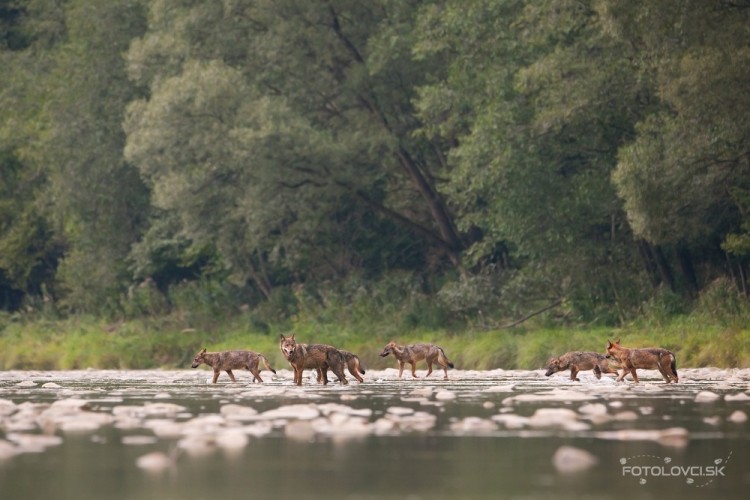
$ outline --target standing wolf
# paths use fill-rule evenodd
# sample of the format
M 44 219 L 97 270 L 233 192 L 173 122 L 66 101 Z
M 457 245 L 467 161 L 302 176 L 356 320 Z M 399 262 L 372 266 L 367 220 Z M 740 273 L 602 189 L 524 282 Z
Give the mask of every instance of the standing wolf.
M 386 345 L 380 355 L 381 357 L 385 357 L 392 353 L 399 363 L 399 378 L 401 378 L 405 363 L 410 363 L 412 367 L 412 374 L 416 379 L 416 362 L 423 360 L 427 362 L 428 367 L 427 378 L 432 372 L 432 364 L 435 362 L 442 367 L 445 373 L 444 379 L 448 379 L 447 368 L 454 368 L 454 364 L 448 359 L 442 348 L 433 344 L 425 343 L 416 344 L 405 346 L 399 346 L 393 341 Z
M 343 350 L 339 350 L 343 356 L 347 367 L 350 374 L 358 380 L 361 384 L 364 380 L 361 375 L 365 375 L 365 371 L 362 367 L 361 362 L 358 356 L 351 352 Z M 322 372 L 319 368 L 317 380 L 319 384 L 322 379 Z
M 614 374 L 618 374 L 617 370 L 610 366 L 609 360 L 602 354 L 594 352 L 583 352 L 578 351 L 566 353 L 559 357 L 554 357 L 549 360 L 547 364 L 547 370 L 545 374 L 548 377 L 555 373 L 570 369 L 570 380 L 575 381 L 580 381 L 577 377 L 578 372 L 593 369 L 595 375 L 597 379 L 601 379 L 601 373 Z
M 275 374 L 276 372 L 269 364 L 267 358 L 262 354 L 251 351 L 236 350 L 221 352 L 207 352 L 204 347 L 195 357 L 192 364 L 192 368 L 196 368 L 203 363 L 213 368 L 213 378 L 212 383 L 216 384 L 221 370 L 226 371 L 232 382 L 236 382 L 232 369 L 246 369 L 252 373 L 255 381 L 262 383 L 263 381 L 260 376 L 259 363 L 261 360 L 266 368 Z
M 658 369 L 667 383 L 673 382 L 678 383 L 678 375 L 676 369 L 676 356 L 670 351 L 663 348 L 644 348 L 632 349 L 621 347 L 619 338 L 613 343 L 608 340 L 607 351 L 607 358 L 612 358 L 619 362 L 622 366 L 622 373 L 617 377 L 616 381 L 618 382 L 623 380 L 627 373 L 631 373 L 634 383 L 639 383 L 636 371 L 637 368 L 646 369 Z
M 294 371 L 294 383 L 302 386 L 302 378 L 304 369 L 314 369 L 318 370 L 319 381 L 321 377 L 324 385 L 328 384 L 327 372 L 329 368 L 333 371 L 343 385 L 349 384 L 343 372 L 346 362 L 340 351 L 332 346 L 321 344 L 307 344 L 297 343 L 293 334 L 289 337 L 280 334 L 280 349 L 284 357 L 288 360 Z

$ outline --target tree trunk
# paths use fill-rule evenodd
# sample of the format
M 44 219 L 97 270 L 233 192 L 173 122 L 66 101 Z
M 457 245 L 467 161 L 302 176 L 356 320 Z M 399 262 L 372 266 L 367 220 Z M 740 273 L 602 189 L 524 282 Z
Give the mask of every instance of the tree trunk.
M 687 247 L 681 246 L 676 251 L 677 256 L 681 271 L 685 281 L 688 290 L 691 294 L 695 294 L 699 289 L 699 284 L 692 261 L 692 255 Z

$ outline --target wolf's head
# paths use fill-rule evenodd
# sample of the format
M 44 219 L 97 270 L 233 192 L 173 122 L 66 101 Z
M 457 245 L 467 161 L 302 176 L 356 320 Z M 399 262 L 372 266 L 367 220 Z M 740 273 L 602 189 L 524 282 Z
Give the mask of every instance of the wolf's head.
M 546 366 L 547 370 L 545 374 L 546 376 L 550 376 L 555 373 L 563 370 L 561 362 L 559 357 L 550 358 Z
M 620 344 L 620 340 L 619 338 L 614 341 L 614 343 L 608 340 L 607 342 L 606 357 L 608 359 L 613 359 L 619 361 L 620 357 L 619 355 L 623 349 Z
M 396 348 L 397 348 L 397 344 L 395 342 L 391 341 L 385 346 L 383 350 L 380 354 L 381 357 L 385 357 L 393 353 Z
M 297 344 L 294 337 L 296 335 L 292 334 L 290 337 L 286 337 L 282 334 L 280 334 L 280 342 L 279 346 L 282 353 L 287 360 L 292 357 L 297 347 Z
M 200 364 L 205 363 L 205 358 L 206 348 L 203 348 L 202 350 L 198 352 L 194 358 L 192 365 L 191 364 L 192 368 L 197 368 Z

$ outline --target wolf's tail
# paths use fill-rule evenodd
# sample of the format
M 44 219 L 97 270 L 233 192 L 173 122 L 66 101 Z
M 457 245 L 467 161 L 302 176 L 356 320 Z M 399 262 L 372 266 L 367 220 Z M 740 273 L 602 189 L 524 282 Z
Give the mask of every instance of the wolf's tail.
M 265 367 L 268 370 L 275 374 L 276 374 L 276 372 L 269 364 L 268 360 L 265 356 L 261 355 L 261 360 L 262 360 Z
M 363 375 L 365 374 L 365 371 L 363 367 L 362 368 L 361 360 L 358 359 L 358 361 L 357 365 L 359 373 Z
M 442 348 L 438 348 L 439 352 L 438 358 L 441 363 L 442 364 L 446 365 L 451 368 L 454 368 L 454 364 L 448 359 L 444 352 Z
M 676 368 L 676 357 L 673 353 L 669 353 L 671 354 L 671 365 L 670 363 L 671 369 L 672 371 L 676 378 L 678 376 Z

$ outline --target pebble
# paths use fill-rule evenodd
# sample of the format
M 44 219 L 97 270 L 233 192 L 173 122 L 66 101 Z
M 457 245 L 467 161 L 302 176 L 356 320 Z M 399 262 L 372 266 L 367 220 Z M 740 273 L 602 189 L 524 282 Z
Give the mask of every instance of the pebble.
M 529 419 L 530 418 L 514 414 L 509 414 L 501 414 L 495 415 L 491 417 L 492 420 L 499 423 L 504 426 L 508 429 L 520 429 L 524 427 L 528 424 Z
M 216 444 L 222 449 L 226 451 L 232 451 L 241 450 L 245 448 L 249 442 L 248 436 L 240 430 L 232 429 L 219 433 L 216 438 Z
M 447 400 L 451 400 L 456 399 L 456 395 L 454 392 L 446 390 L 440 390 L 435 393 L 435 399 L 444 401 Z
M 157 452 L 159 451 L 149 453 L 138 458 L 136 462 L 137 467 L 153 473 L 160 473 L 174 465 L 173 460 L 163 452 Z
M 497 430 L 497 424 L 492 420 L 473 416 L 471 417 L 467 417 L 458 421 L 451 423 L 450 428 L 451 430 L 460 434 L 474 434 L 491 432 Z
M 503 400 L 503 405 L 508 405 L 523 402 L 563 402 L 584 401 L 596 399 L 598 396 L 577 391 L 562 389 L 553 389 L 553 390 L 527 394 L 522 394 L 509 397 Z
M 495 393 L 513 392 L 515 385 L 510 384 L 508 385 L 498 385 L 492 386 L 486 389 L 484 389 L 484 392 Z
M 722 396 L 713 392 L 707 391 L 700 391 L 695 397 L 695 402 L 700 403 L 709 403 L 713 402 L 717 400 Z
M 153 436 L 137 435 L 131 435 L 129 436 L 123 436 L 121 440 L 122 444 L 127 445 L 147 445 L 154 444 L 158 442 L 157 438 Z
M 257 419 L 258 411 L 251 407 L 237 404 L 226 404 L 220 407 L 220 414 L 228 420 L 235 421 L 251 421 Z
M 745 423 L 748 419 L 747 415 L 744 411 L 740 410 L 735 410 L 727 419 L 729 422 L 741 424 L 741 423 Z
M 557 449 L 552 458 L 552 461 L 557 471 L 563 474 L 572 474 L 585 471 L 597 465 L 599 460 L 595 455 L 585 450 L 570 446 L 562 446 Z
M 266 411 L 260 414 L 260 418 L 268 420 L 282 419 L 310 420 L 319 416 L 320 412 L 315 404 L 293 404 Z
M 750 401 L 750 396 L 743 392 L 742 393 L 734 394 L 728 394 L 724 396 L 725 401 L 730 402 L 743 402 Z
M 12 401 L 4 399 L 0 399 L 0 417 L 7 416 L 11 415 L 17 411 L 17 405 Z
M 578 408 L 578 412 L 589 416 L 600 415 L 607 415 L 607 408 L 605 404 L 599 403 L 588 403 L 583 405 Z

